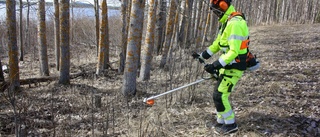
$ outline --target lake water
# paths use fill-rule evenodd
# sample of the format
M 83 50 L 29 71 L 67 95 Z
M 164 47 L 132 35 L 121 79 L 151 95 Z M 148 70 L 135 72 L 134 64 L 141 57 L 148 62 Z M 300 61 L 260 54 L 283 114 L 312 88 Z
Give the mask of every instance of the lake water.
M 94 18 L 94 9 L 93 7 L 91 8 L 73 8 L 74 18 L 83 18 L 87 17 L 88 18 Z M 50 20 L 53 19 L 54 7 L 52 6 L 46 6 L 46 20 Z M 5 21 L 6 15 L 6 5 L 4 4 L 0 4 L 0 21 Z M 30 7 L 30 18 L 33 19 L 37 19 L 37 5 L 34 5 Z M 108 16 L 111 17 L 116 16 L 120 16 L 120 10 L 110 9 L 108 9 Z M 27 7 L 26 7 L 24 8 L 23 9 L 23 16 L 25 19 L 27 11 Z M 19 10 L 18 4 L 16 9 L 18 10 L 16 11 L 17 17 L 16 15 L 17 19 L 19 17 L 19 13 L 18 8 Z M 70 9 L 70 17 L 71 15 L 72 14 Z M 100 9 L 100 13 L 101 15 L 101 11 Z

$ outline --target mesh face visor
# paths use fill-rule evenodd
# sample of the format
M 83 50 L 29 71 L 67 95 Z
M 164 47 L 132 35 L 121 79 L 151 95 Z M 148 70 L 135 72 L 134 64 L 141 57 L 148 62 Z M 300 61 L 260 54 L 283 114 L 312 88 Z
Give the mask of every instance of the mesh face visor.
M 223 10 L 217 5 L 213 3 L 210 3 L 210 8 L 220 19 L 224 14 Z

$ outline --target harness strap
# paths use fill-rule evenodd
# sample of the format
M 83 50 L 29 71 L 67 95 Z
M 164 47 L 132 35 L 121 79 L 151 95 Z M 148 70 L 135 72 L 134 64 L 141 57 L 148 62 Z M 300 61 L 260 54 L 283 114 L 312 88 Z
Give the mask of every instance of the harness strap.
M 246 40 L 242 41 L 240 48 L 240 50 L 242 50 L 248 48 L 250 46 L 248 46 L 250 41 L 249 38 Z
M 241 16 L 244 20 L 245 19 L 243 14 L 240 12 L 232 12 L 230 16 L 228 17 L 228 21 L 230 21 L 233 17 L 237 16 Z

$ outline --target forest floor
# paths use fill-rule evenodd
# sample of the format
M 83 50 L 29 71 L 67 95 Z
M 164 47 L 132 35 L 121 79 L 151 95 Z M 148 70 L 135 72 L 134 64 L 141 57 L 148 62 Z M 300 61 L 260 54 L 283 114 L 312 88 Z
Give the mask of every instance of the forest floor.
M 157 99 L 152 107 L 145 105 L 142 100 L 147 97 L 190 83 L 199 78 L 203 67 L 189 57 L 192 49 L 184 50 L 177 49 L 173 55 L 175 64 L 164 69 L 158 69 L 159 56 L 154 57 L 154 64 L 151 75 L 151 80 L 146 82 L 138 81 L 136 97 L 126 99 L 121 95 L 122 75 L 113 70 L 109 70 L 102 76 L 95 76 L 96 56 L 94 47 L 77 46 L 72 47 L 71 73 L 86 72 L 83 76 L 71 79 L 71 85 L 59 85 L 56 81 L 44 82 L 22 86 L 21 91 L 15 94 L 15 99 L 19 128 L 22 135 L 35 136 L 155 136 L 173 137 L 178 136 L 217 136 L 211 128 L 205 126 L 214 120 L 215 110 L 212 99 L 212 93 L 215 83 L 210 80 Z M 254 72 L 246 72 L 237 85 L 230 98 L 232 102 L 236 115 L 239 131 L 227 136 L 253 137 L 260 136 L 320 136 L 320 42 L 320 23 L 310 25 L 279 25 L 250 27 L 251 50 L 258 58 L 261 63 L 261 68 Z M 12 100 L 9 96 L 7 91 L 0 93 L 0 136 L 14 136 L 14 122 L 15 118 L 13 108 L 11 104 Z M 38 77 L 39 68 L 38 61 L 33 61 L 34 55 L 29 54 L 25 57 L 25 61 L 20 63 L 20 78 Z M 49 51 L 51 76 L 59 75 L 54 64 L 52 51 Z M 116 68 L 117 64 L 115 62 L 112 67 Z M 115 55 L 111 62 L 116 61 Z M 203 50 L 207 47 L 202 47 L 199 51 Z M 101 107 L 98 99 L 101 98 Z M 8 60 L 3 59 L 3 64 Z

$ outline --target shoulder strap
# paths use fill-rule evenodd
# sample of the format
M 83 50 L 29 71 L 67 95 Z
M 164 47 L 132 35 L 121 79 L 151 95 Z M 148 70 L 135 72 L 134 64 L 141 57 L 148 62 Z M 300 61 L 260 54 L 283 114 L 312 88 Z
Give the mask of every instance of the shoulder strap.
M 232 18 L 236 16 L 240 16 L 244 19 L 245 19 L 244 15 L 240 12 L 232 12 L 230 16 L 228 17 L 228 21 L 232 19 Z

